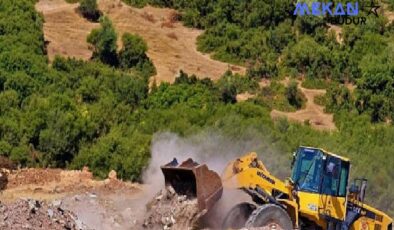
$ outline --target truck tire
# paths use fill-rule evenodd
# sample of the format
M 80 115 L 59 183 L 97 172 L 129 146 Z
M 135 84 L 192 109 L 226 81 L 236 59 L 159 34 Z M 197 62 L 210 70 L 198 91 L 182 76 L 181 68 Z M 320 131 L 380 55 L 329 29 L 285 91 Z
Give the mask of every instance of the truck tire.
M 245 226 L 248 228 L 255 227 L 261 227 L 268 226 L 272 224 L 274 224 L 284 230 L 289 230 L 293 229 L 293 227 L 292 220 L 284 209 L 276 205 L 272 204 L 266 204 L 261 206 L 254 210 L 247 221 Z
M 245 202 L 236 205 L 228 212 L 222 224 L 222 229 L 240 229 L 246 226 L 245 225 L 245 224 L 249 217 L 256 208 L 256 206 L 252 204 Z

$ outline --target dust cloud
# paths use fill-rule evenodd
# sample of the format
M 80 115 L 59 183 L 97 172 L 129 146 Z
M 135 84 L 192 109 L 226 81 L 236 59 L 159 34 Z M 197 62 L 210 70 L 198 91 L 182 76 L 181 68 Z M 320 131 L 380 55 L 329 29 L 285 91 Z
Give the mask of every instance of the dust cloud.
M 276 176 L 281 177 L 280 175 L 288 175 L 290 153 L 286 154 L 281 154 L 271 146 L 256 136 L 252 135 L 243 136 L 236 139 L 229 138 L 214 132 L 205 131 L 196 135 L 190 136 L 185 138 L 173 133 L 165 132 L 154 135 L 151 148 L 151 160 L 143 175 L 143 182 L 149 188 L 146 195 L 152 198 L 158 191 L 164 187 L 164 178 L 162 173 L 160 167 L 176 158 L 180 163 L 190 158 L 201 164 L 205 164 L 220 175 L 229 162 L 249 152 L 256 152 L 269 170 Z M 219 227 L 224 216 L 232 207 L 238 203 L 251 200 L 243 191 L 224 191 L 222 198 L 214 207 L 210 216 L 213 217 L 206 220 L 210 226 Z
M 240 137 L 236 139 L 231 139 L 217 133 L 207 131 L 185 138 L 173 133 L 166 132 L 154 135 L 151 148 L 151 159 L 149 164 L 143 175 L 143 183 L 157 187 L 157 191 L 164 186 L 164 181 L 160 166 L 169 162 L 176 157 L 179 163 L 190 158 L 201 164 L 206 164 L 210 169 L 215 171 L 220 175 L 229 161 L 233 160 L 249 152 L 256 152 L 265 165 L 272 173 L 280 178 L 284 175 L 288 175 L 291 153 L 286 154 L 280 153 L 262 140 L 252 135 L 245 137 Z
M 173 133 L 158 133 L 153 138 L 151 150 L 151 160 L 148 167 L 143 174 L 143 180 L 145 184 L 154 185 L 159 189 L 163 187 L 164 183 L 163 177 L 160 166 L 169 162 L 176 157 L 179 163 L 190 158 L 201 164 L 206 164 L 210 169 L 215 171 L 220 174 L 225 167 L 228 161 L 240 156 L 244 153 L 249 152 L 258 147 L 258 143 L 252 140 L 248 143 L 238 143 L 224 138 L 220 135 L 212 133 L 203 133 L 185 138 L 179 136 Z

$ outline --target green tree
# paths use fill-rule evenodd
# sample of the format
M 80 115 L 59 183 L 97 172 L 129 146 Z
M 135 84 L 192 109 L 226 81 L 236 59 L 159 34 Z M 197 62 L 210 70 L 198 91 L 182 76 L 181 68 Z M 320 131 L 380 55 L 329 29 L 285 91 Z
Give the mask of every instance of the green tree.
M 298 73 L 305 73 L 309 76 L 320 77 L 326 77 L 330 76 L 331 63 L 328 57 L 329 49 L 319 44 L 312 38 L 308 36 L 304 36 L 300 41 L 292 46 L 292 47 L 285 51 L 283 64 L 288 67 L 296 69 Z
M 80 3 L 79 9 L 82 15 L 89 20 L 93 21 L 97 21 L 100 17 L 101 14 L 99 10 L 98 11 L 97 0 L 81 0 Z
M 299 109 L 302 107 L 303 103 L 303 96 L 301 92 L 299 91 L 297 82 L 295 81 L 291 81 L 286 89 L 286 96 L 289 103 L 291 105 Z
M 119 54 L 119 58 L 120 66 L 124 68 L 130 68 L 135 66 L 139 63 L 140 63 L 144 62 L 148 60 L 146 53 L 148 49 L 146 42 L 140 36 L 131 34 L 130 33 L 127 33 L 123 34 L 122 39 L 123 46 Z
M 349 89 L 344 86 L 335 84 L 336 85 L 332 84 L 328 89 L 325 97 L 326 99 L 326 104 L 325 104 L 327 111 L 331 112 L 335 112 L 343 109 L 348 111 L 353 108 L 353 99 L 349 90 Z
M 36 87 L 36 83 L 33 79 L 23 72 L 17 72 L 17 73 L 10 75 L 4 85 L 5 90 L 15 90 L 18 94 L 21 99 L 23 99 L 33 93 Z
M 87 42 L 93 46 L 93 58 L 102 61 L 103 63 L 115 66 L 118 64 L 117 53 L 117 35 L 115 30 L 110 19 L 104 16 L 104 17 L 100 18 L 100 23 L 101 27 L 93 30 L 87 37 Z

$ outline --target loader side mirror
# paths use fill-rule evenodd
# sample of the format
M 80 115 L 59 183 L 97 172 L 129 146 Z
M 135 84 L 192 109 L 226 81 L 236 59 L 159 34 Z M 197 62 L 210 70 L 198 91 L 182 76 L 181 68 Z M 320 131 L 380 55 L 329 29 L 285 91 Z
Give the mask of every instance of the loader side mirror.
M 293 168 L 297 154 L 296 152 L 293 152 L 292 156 L 293 155 L 291 163 L 291 168 Z
M 349 190 L 349 192 L 355 194 L 356 199 L 361 202 L 363 202 L 365 198 L 366 191 L 367 185 L 367 179 L 361 178 L 363 179 L 354 179 L 354 180 Z
M 363 202 L 365 198 L 366 191 L 367 185 L 367 181 L 365 178 L 364 181 L 363 179 L 361 183 L 360 194 L 360 201 Z

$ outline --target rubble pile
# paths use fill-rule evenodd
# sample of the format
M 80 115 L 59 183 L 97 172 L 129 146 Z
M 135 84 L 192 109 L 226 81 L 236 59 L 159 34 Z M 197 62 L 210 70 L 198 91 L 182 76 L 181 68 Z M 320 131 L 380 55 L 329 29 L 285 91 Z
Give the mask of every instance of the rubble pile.
M 77 218 L 72 212 L 61 209 L 61 201 L 55 201 L 49 204 L 35 200 L 27 199 L 29 200 L 19 200 L 11 204 L 7 205 L 0 203 L 0 229 L 35 229 L 39 230 L 50 229 L 56 230 L 65 229 L 76 230 L 85 229 L 84 225 Z
M 147 229 L 169 229 L 178 230 L 190 229 L 197 224 L 198 220 L 205 213 L 199 212 L 198 206 L 197 199 L 189 199 L 184 195 L 178 195 L 171 186 L 169 186 L 162 190 L 154 197 L 152 201 L 147 204 L 147 212 L 144 220 L 143 227 Z

